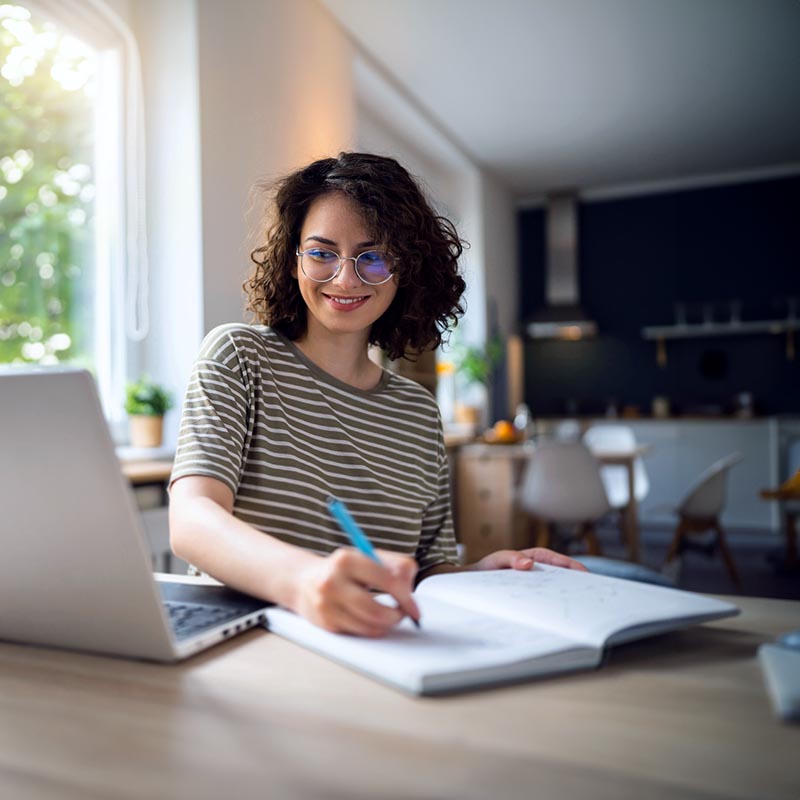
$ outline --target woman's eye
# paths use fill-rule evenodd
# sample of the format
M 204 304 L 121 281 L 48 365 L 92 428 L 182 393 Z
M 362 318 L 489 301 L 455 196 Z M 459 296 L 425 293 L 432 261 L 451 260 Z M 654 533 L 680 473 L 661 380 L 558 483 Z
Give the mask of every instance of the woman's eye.
M 321 249 L 312 248 L 306 251 L 309 256 L 315 260 L 324 262 L 338 260 L 338 256 L 330 251 Z

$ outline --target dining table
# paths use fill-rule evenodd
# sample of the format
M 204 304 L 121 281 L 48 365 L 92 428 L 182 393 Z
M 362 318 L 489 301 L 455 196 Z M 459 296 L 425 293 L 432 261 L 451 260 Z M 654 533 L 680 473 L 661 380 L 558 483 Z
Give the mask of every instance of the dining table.
M 624 467 L 627 475 L 628 489 L 628 501 L 620 510 L 622 521 L 621 527 L 628 554 L 628 559 L 633 562 L 638 562 L 640 558 L 640 534 L 638 502 L 635 491 L 635 465 L 638 459 L 650 451 L 653 447 L 648 444 L 638 444 L 632 448 L 608 450 L 590 448 L 593 455 L 601 465 L 608 466 L 614 465 Z
M 529 545 L 529 528 L 517 506 L 517 500 L 527 460 L 535 455 L 538 440 L 530 439 L 523 442 L 508 444 L 481 442 L 461 446 L 453 463 L 455 478 L 454 506 L 459 540 L 465 547 L 467 560 L 476 560 L 496 549 L 515 549 Z M 622 538 L 626 548 L 626 557 L 633 562 L 639 562 L 641 557 L 640 539 L 639 506 L 634 489 L 636 461 L 652 449 L 652 444 L 640 443 L 633 447 L 624 449 L 590 449 L 600 466 L 620 466 L 626 470 L 628 489 L 627 502 L 619 508 Z

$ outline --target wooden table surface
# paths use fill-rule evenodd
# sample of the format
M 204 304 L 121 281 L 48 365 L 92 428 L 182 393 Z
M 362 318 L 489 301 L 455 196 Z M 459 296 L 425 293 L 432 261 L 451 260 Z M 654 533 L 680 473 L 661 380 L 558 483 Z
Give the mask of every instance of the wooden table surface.
M 756 658 L 756 645 L 800 624 L 800 602 L 733 597 L 744 611 L 739 617 L 617 648 L 600 670 L 487 691 L 442 698 L 410 698 L 262 630 L 250 632 L 179 665 L 158 665 L 0 643 L 0 796 L 28 800 L 105 798 L 403 798 L 636 798 L 742 798 L 800 798 L 800 728 L 774 719 Z

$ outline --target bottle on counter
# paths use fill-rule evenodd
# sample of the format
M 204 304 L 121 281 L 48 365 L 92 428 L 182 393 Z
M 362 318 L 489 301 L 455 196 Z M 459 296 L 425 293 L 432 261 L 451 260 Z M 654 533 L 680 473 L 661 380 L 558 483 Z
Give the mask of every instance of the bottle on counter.
M 651 412 L 653 417 L 658 418 L 667 418 L 670 413 L 670 405 L 669 400 L 666 396 L 658 395 L 652 398 Z
M 526 440 L 530 437 L 532 421 L 529 407 L 525 403 L 521 403 L 516 408 L 513 422 L 514 426 L 522 440 Z

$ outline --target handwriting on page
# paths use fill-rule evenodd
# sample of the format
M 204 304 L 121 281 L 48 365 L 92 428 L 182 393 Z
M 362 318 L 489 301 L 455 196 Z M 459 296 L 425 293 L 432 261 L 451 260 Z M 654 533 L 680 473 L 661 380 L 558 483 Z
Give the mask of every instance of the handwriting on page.
M 486 585 L 495 588 L 505 590 L 507 603 L 517 604 L 546 601 L 553 612 L 558 614 L 564 621 L 573 622 L 576 615 L 584 616 L 586 602 L 601 607 L 611 604 L 616 607 L 620 593 L 616 585 L 584 585 L 564 581 L 562 576 L 556 573 L 536 571 L 535 576 L 529 575 L 521 581 L 519 577 L 520 573 L 505 569 L 493 580 L 487 575 L 479 576 L 477 583 L 481 583 L 481 577 L 486 577 Z
M 656 608 L 655 619 L 683 612 L 685 601 L 680 594 L 660 587 L 615 580 L 565 569 L 537 565 L 531 572 L 510 570 L 463 573 L 435 577 L 427 587 L 424 581 L 417 593 L 424 596 L 429 592 L 440 598 L 458 603 L 473 610 L 494 614 L 524 625 L 545 629 L 601 645 L 610 634 L 625 627 L 650 620 Z

